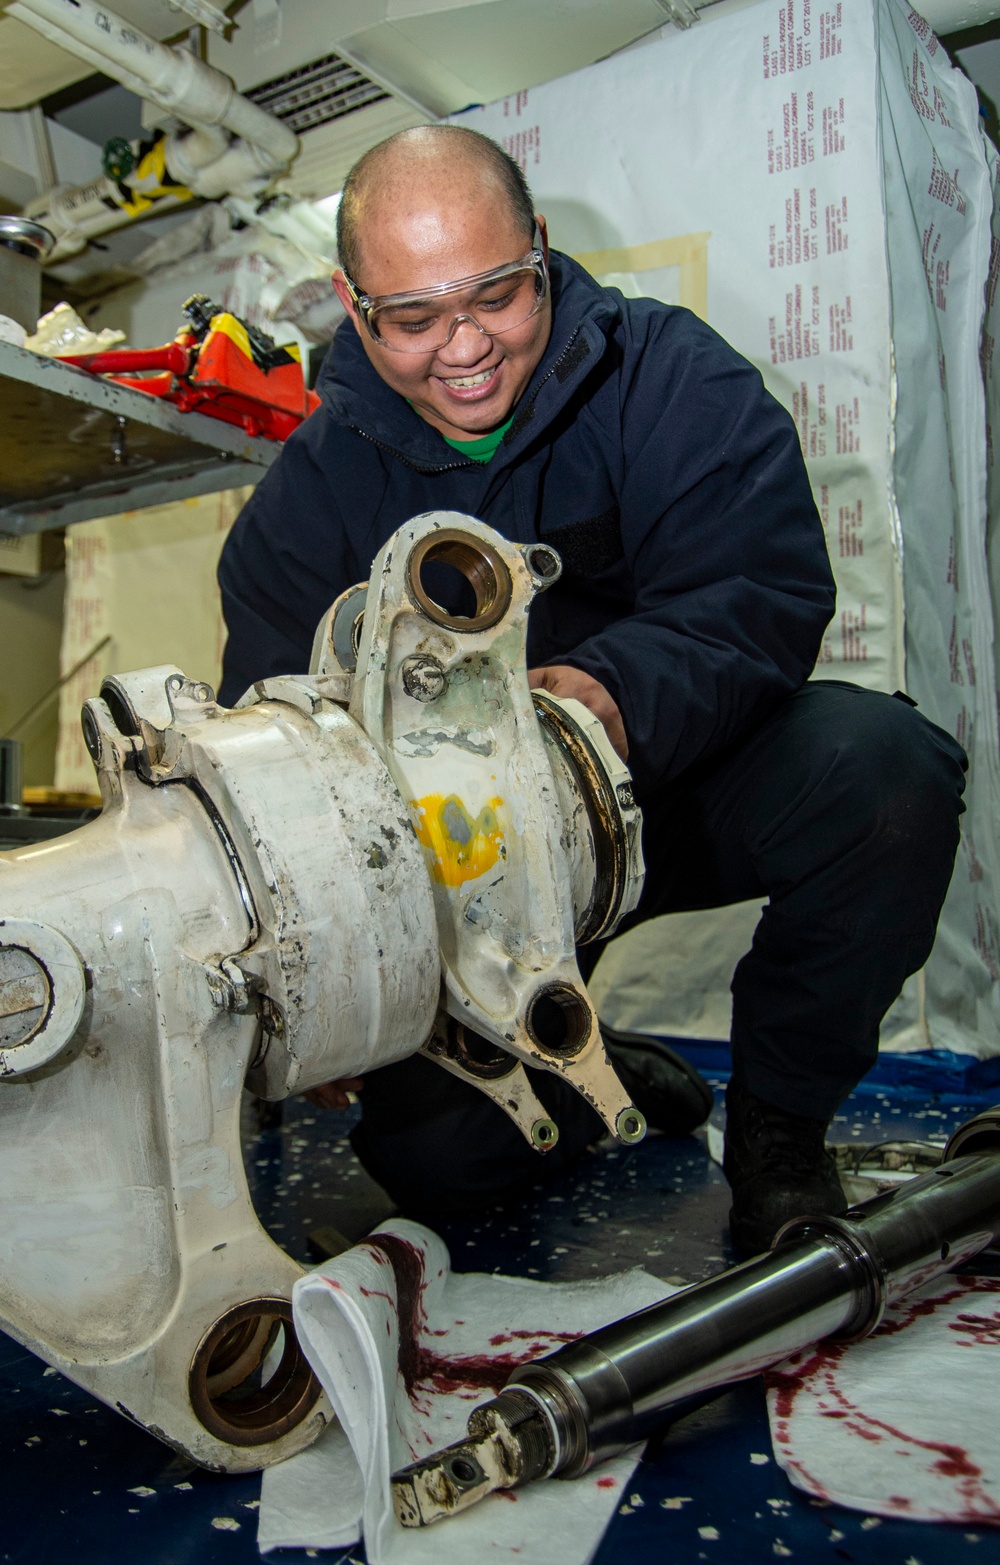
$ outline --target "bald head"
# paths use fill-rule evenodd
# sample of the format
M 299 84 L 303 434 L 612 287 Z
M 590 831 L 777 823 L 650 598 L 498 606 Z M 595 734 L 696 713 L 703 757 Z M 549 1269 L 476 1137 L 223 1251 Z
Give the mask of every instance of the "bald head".
M 445 237 L 437 231 L 446 223 L 460 230 L 471 209 L 481 209 L 484 202 L 494 208 L 501 226 L 525 237 L 525 251 L 530 247 L 534 230 L 533 198 L 519 165 L 489 138 L 465 127 L 444 125 L 419 127 L 396 134 L 372 148 L 354 165 L 346 180 L 337 217 L 337 243 L 341 267 L 359 287 L 365 287 L 365 256 L 391 240 L 392 231 L 402 224 L 422 238 L 430 250 Z

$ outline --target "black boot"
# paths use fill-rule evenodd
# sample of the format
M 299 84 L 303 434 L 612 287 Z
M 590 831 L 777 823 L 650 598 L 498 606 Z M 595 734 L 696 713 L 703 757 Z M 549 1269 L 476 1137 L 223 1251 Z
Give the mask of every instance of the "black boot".
M 601 1031 L 610 1061 L 632 1101 L 645 1117 L 649 1126 L 670 1136 L 681 1137 L 691 1133 L 706 1120 L 713 1106 L 713 1091 L 697 1071 L 684 1057 L 661 1040 L 651 1035 L 618 1031 L 602 1023 Z
M 733 1194 L 729 1222 L 734 1247 L 745 1255 L 756 1254 L 768 1249 L 777 1231 L 788 1221 L 799 1216 L 843 1215 L 848 1207 L 831 1154 L 825 1148 L 826 1121 L 795 1115 L 759 1099 L 733 1080 L 726 1091 L 727 1116 L 723 1168 Z

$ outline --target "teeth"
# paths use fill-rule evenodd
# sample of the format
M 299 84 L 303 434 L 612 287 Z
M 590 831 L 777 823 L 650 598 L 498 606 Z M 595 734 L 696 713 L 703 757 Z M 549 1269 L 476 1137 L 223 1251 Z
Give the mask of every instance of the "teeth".
M 484 383 L 493 375 L 495 366 L 474 376 L 446 379 L 446 384 L 458 389 L 472 388 Z

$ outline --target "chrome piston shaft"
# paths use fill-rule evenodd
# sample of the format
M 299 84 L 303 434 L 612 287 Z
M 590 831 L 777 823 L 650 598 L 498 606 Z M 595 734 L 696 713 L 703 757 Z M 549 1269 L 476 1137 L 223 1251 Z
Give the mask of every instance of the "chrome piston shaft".
M 520 1367 L 497 1398 L 474 1411 L 466 1440 L 393 1475 L 395 1513 L 404 1525 L 419 1526 L 466 1507 L 493 1490 L 548 1476 L 573 1477 L 651 1434 L 679 1406 L 714 1389 L 754 1375 L 819 1339 L 858 1340 L 876 1329 L 887 1304 L 978 1254 L 1000 1237 L 1000 1107 L 979 1115 L 954 1134 L 940 1167 L 854 1209 L 844 1218 L 797 1219 L 783 1228 L 771 1251 Z

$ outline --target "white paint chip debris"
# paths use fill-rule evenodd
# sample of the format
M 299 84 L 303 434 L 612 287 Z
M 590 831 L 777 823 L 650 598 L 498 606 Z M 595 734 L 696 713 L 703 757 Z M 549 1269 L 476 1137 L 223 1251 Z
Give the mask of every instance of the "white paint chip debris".
M 211 1525 L 214 1529 L 222 1531 L 235 1531 L 240 1530 L 240 1524 L 236 1519 L 226 1516 L 221 1516 L 212 1518 Z
M 24 1442 L 26 1446 L 33 1446 L 41 1443 L 41 1437 L 36 1435 L 31 1437 L 30 1437 Z
M 906 1560 L 905 1565 L 922 1565 L 922 1561 L 921 1563 L 916 1557 L 912 1556 Z
M 867 1516 L 861 1521 L 860 1526 L 862 1530 L 869 1530 L 881 1526 L 881 1519 L 873 1516 Z
M 147 1486 L 137 1486 L 129 1489 L 127 1492 L 141 1498 L 149 1497 L 155 1494 L 155 1489 Z
M 773 1511 L 779 1513 L 789 1511 L 791 1504 L 789 1500 L 782 1498 L 776 1498 L 774 1499 L 768 1499 L 766 1502 Z
M 768 1465 L 770 1458 L 766 1453 L 752 1452 L 749 1458 L 751 1464 L 757 1466 Z
M 63 1409 L 53 1408 L 48 1410 L 55 1416 L 69 1416 L 68 1410 Z
M 662 1499 L 660 1503 L 661 1507 L 666 1510 L 678 1511 L 686 1504 L 691 1503 L 692 1497 L 686 1497 L 676 1496 Z
M 845 1534 L 841 1531 L 837 1529 L 832 1529 L 829 1536 L 831 1542 L 836 1542 L 840 1541 L 844 1538 Z
M 634 1493 L 629 1498 L 629 1503 L 635 1508 L 640 1508 L 644 1506 L 644 1502 L 642 1498 L 638 1493 Z
M 44 1369 L 43 1373 L 43 1377 L 50 1377 L 55 1376 L 58 1372 L 54 1367 L 50 1366 Z
M 620 1506 L 618 1514 L 623 1515 L 630 1515 L 634 1513 L 634 1508 L 627 1502 Z
M 775 1556 L 780 1557 L 792 1557 L 792 1550 L 787 1547 L 780 1539 L 776 1539 L 772 1545 L 772 1551 Z
M 718 1529 L 712 1526 L 703 1526 L 698 1528 L 699 1537 L 705 1541 L 718 1541 L 720 1535 Z
M 260 1503 L 261 1503 L 259 1499 L 255 1499 L 247 1502 L 243 1502 L 243 1508 L 254 1510 L 259 1509 Z
M 180 1482 L 174 1485 L 175 1489 L 183 1491 L 190 1491 L 193 1487 L 191 1483 L 186 1481 Z

